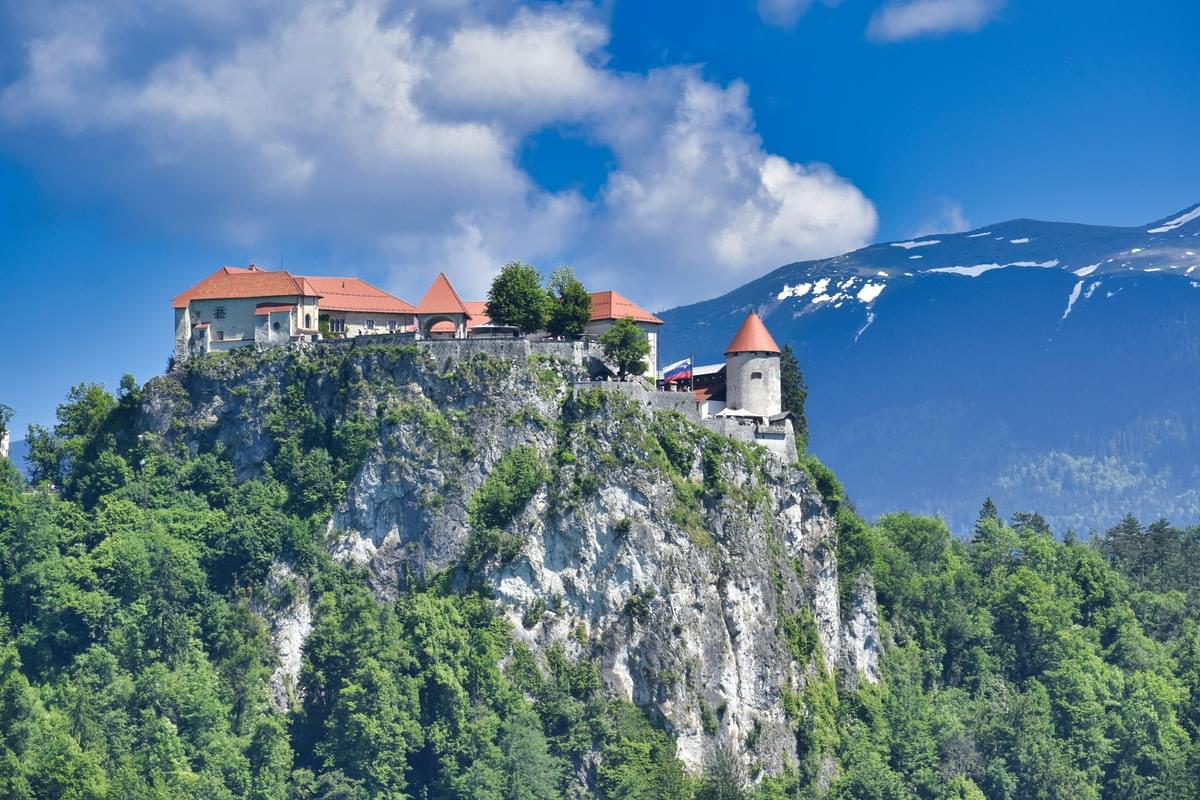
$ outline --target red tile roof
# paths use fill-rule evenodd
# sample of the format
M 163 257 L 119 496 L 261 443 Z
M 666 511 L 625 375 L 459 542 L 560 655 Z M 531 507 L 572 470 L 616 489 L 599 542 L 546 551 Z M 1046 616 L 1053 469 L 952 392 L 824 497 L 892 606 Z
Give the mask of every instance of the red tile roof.
M 663 324 L 661 319 L 652 314 L 613 290 L 591 292 L 591 321 L 622 319 L 629 316 L 635 321 L 656 324 Z
M 251 265 L 247 268 L 224 266 L 173 299 L 172 304 L 174 308 L 186 308 L 191 301 L 203 299 L 239 299 L 276 296 L 319 296 L 307 278 L 294 276 L 285 271 L 266 271 Z
M 780 349 L 759 316 L 754 312 L 750 312 L 746 317 L 737 333 L 724 353 L 727 355 L 748 352 L 757 352 L 780 353 Z
M 468 330 L 472 329 L 481 325 L 489 324 L 491 321 L 486 309 L 487 305 L 487 301 L 465 301 L 464 304 L 470 316 L 467 322 Z
M 425 315 L 434 314 L 461 314 L 471 316 L 469 311 L 443 272 L 439 274 L 416 308 L 416 313 Z
M 392 314 L 413 314 L 417 310 L 411 304 L 380 289 L 358 278 L 329 276 L 309 276 L 304 279 L 309 283 L 320 297 L 319 305 L 321 311 L 338 311 Z
M 290 311 L 296 308 L 296 304 L 276 303 L 260 303 L 256 305 L 255 312 L 255 316 L 268 315 L 272 313 Z

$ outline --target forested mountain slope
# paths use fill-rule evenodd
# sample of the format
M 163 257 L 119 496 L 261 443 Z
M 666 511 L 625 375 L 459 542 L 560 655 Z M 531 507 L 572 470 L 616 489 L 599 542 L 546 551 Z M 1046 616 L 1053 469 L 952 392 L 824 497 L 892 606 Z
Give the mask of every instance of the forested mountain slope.
M 786 265 L 721 297 L 663 312 L 663 363 L 694 353 L 702 361 L 721 359 L 716 344 L 727 341 L 748 310 L 757 310 L 780 343 L 793 345 L 812 391 L 808 410 L 814 451 L 837 471 L 867 517 L 898 510 L 942 515 L 957 534 L 969 533 L 978 504 L 989 494 L 1005 507 L 1040 511 L 1059 530 L 1103 530 L 1131 511 L 1148 519 L 1162 514 L 1190 524 L 1200 520 L 1200 214 L 1200 205 L 1149 224 L 1128 228 L 1017 220 L 965 232 L 876 245 L 835 258 Z
M 897 513 L 870 525 L 857 516 L 834 475 L 810 457 L 797 469 L 606 393 L 570 391 L 568 364 L 483 358 L 440 364 L 411 348 L 376 346 L 312 353 L 216 356 L 114 397 L 97 387 L 78 387 L 62 407 L 57 428 L 30 432 L 35 486 L 0 463 L 0 796 L 18 798 L 556 798 L 962 798 L 1195 797 L 1200 766 L 1200 648 L 1196 564 L 1200 532 L 1128 520 L 1097 542 L 1057 541 L 1037 515 L 1020 514 L 1007 526 L 989 504 L 968 541 L 954 540 L 940 521 Z

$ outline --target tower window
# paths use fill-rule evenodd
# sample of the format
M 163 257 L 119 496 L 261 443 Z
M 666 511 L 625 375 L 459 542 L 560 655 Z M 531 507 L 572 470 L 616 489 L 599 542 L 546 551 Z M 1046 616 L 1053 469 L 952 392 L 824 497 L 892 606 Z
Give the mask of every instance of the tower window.
M 213 317 L 216 319 L 224 319 L 226 316 L 226 312 L 225 308 L 221 306 L 218 306 L 214 308 Z
M 763 376 L 762 372 L 756 372 L 751 372 L 751 380 L 762 380 Z

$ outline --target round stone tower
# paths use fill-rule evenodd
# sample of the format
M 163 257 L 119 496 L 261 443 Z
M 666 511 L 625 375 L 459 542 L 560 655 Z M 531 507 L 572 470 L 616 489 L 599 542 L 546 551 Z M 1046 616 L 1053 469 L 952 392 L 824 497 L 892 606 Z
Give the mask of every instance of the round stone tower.
M 750 311 L 725 353 L 726 363 L 726 408 L 730 410 L 742 410 L 758 416 L 767 417 L 781 413 L 781 384 L 780 349 L 760 318 L 756 313 Z

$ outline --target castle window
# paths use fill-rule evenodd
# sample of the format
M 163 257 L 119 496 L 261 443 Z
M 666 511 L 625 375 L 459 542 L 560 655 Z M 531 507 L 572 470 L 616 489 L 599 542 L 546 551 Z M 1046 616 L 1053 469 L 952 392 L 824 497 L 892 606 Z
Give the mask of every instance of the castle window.
M 367 330 L 374 330 L 375 326 L 374 320 L 370 319 L 364 321 L 364 328 Z
M 219 341 L 224 341 L 225 336 L 223 330 L 216 330 L 216 339 Z
M 305 329 L 311 329 L 311 314 L 306 313 L 304 317 L 304 325 Z
M 226 312 L 225 307 L 219 306 L 214 308 L 213 317 L 216 319 L 224 319 L 226 316 Z
M 345 329 L 345 318 L 331 318 L 329 321 L 329 330 L 333 333 L 344 333 Z
M 399 325 L 398 321 L 394 320 L 389 320 L 388 325 L 389 331 L 394 332 L 398 331 Z
M 751 377 L 752 380 L 761 380 L 763 377 L 763 373 L 755 371 L 757 372 L 752 372 Z
M 275 331 L 279 331 L 280 329 L 280 324 L 277 320 L 276 322 L 274 322 L 272 327 Z

